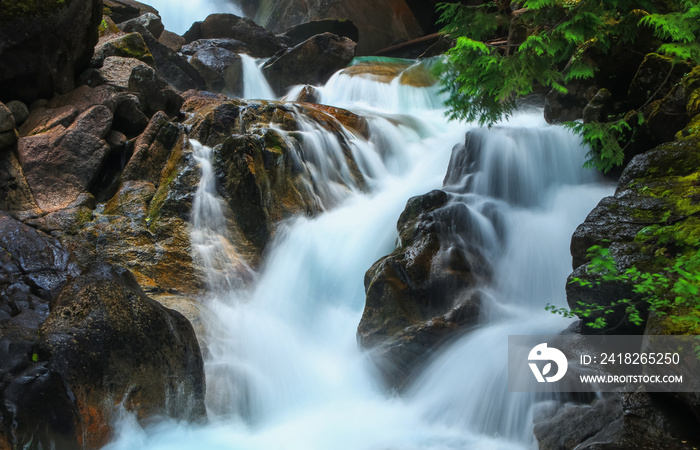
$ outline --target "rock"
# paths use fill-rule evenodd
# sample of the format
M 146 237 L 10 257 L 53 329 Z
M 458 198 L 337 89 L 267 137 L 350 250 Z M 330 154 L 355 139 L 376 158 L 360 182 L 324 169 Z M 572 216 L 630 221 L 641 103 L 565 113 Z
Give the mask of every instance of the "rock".
M 136 93 L 138 97 L 146 115 L 151 116 L 158 111 L 162 111 L 171 116 L 176 116 L 179 112 L 184 100 L 180 95 L 171 88 L 169 84 L 152 69 L 146 66 L 137 66 L 133 69 L 129 82 L 129 91 Z
M 299 91 L 298 95 L 290 97 L 291 93 L 284 97 L 283 100 L 288 101 L 297 102 L 318 103 L 321 98 L 321 94 L 314 86 L 306 85 Z
M 141 136 L 136 139 L 133 155 L 127 164 L 122 175 L 123 181 L 136 180 L 145 181 L 152 184 L 157 188 L 161 171 L 169 156 L 171 150 L 180 136 L 180 131 L 177 126 L 169 122 L 167 115 L 162 112 L 158 112 L 152 118 L 148 126 Z
M 196 39 L 229 38 L 235 39 L 241 41 L 250 49 L 252 57 L 270 57 L 279 51 L 285 48 L 278 38 L 268 30 L 258 25 L 250 19 L 236 16 L 232 14 L 212 14 L 205 19 L 201 25 L 201 36 L 197 36 Z
M 398 40 L 409 40 L 423 35 L 424 31 L 419 24 L 413 12 L 405 0 L 391 0 L 379 3 L 367 0 L 361 0 L 350 2 L 335 0 L 320 2 L 300 2 L 296 0 L 261 0 L 256 10 L 255 21 L 275 33 L 281 33 L 291 27 L 315 20 L 328 19 L 350 20 L 356 25 L 359 31 L 359 39 L 357 49 L 358 55 L 373 55 L 377 50 L 387 47 Z
M 78 448 L 77 442 L 79 423 L 76 419 L 70 393 L 59 376 L 46 368 L 46 364 L 33 359 L 33 348 L 38 338 L 37 331 L 49 314 L 49 303 L 59 293 L 67 277 L 78 275 L 79 269 L 69 253 L 61 246 L 57 240 L 15 220 L 5 213 L 0 212 L 0 301 L 0 358 L 3 362 L 0 378 L 0 395 L 3 399 L 0 409 L 0 432 L 15 448 L 29 448 L 32 442 L 37 446 L 62 445 L 66 448 Z
M 584 123 L 597 122 L 606 122 L 610 107 L 609 103 L 611 96 L 610 92 L 606 89 L 600 89 L 583 110 L 582 115 Z
M 307 84 L 316 85 L 325 83 L 333 73 L 347 66 L 353 58 L 356 44 L 348 38 L 342 38 L 329 33 L 324 33 L 313 37 L 294 47 L 276 56 L 266 63 L 263 68 L 263 72 L 274 91 L 280 95 L 291 86 L 299 84 Z
M 142 133 L 150 121 L 147 116 L 141 111 L 141 104 L 138 98 L 134 95 L 127 95 L 115 110 L 113 122 L 113 130 L 121 132 L 125 134 L 130 139 Z
M 172 50 L 176 52 L 180 52 L 183 46 L 186 44 L 186 40 L 181 36 L 167 30 L 164 30 L 158 39 L 159 42 Z
M 293 47 L 310 38 L 316 35 L 326 33 L 331 33 L 341 37 L 346 37 L 357 43 L 359 40 L 359 31 L 352 21 L 344 19 L 322 19 L 304 23 L 294 26 L 287 30 L 282 34 L 278 36 L 288 47 Z
M 0 210 L 15 213 L 22 217 L 29 215 L 34 215 L 38 213 L 38 208 L 34 200 L 33 196 L 20 165 L 15 151 L 4 151 L 0 150 Z
M 165 308 L 145 295 L 128 271 L 105 264 L 96 264 L 79 276 L 69 280 L 59 296 L 53 301 L 50 315 L 41 327 L 37 351 L 39 360 L 48 361 L 49 369 L 61 376 L 74 395 L 76 406 L 85 429 L 85 446 L 97 447 L 105 444 L 110 436 L 110 426 L 114 417 L 114 404 L 121 404 L 141 418 L 157 415 L 165 415 L 182 420 L 202 420 L 205 416 L 204 399 L 205 385 L 202 357 L 192 326 L 181 314 Z
M 223 48 L 217 47 L 207 47 L 199 50 L 191 57 L 190 64 L 197 69 L 207 82 L 207 89 L 211 91 L 226 91 L 241 94 L 243 89 L 242 63 L 239 55 Z
M 188 44 L 203 37 L 201 32 L 201 28 L 202 22 L 200 21 L 195 21 L 192 25 L 188 31 L 183 34 L 183 38 L 184 38 L 187 44 Z
M 696 423 L 690 415 L 678 411 L 679 406 L 670 394 L 637 392 L 622 394 L 610 393 L 596 399 L 590 404 L 567 403 L 555 406 L 541 407 L 534 415 L 534 430 L 540 449 L 545 450 L 565 449 L 598 450 L 621 450 L 665 448 L 677 450 L 690 450 L 697 445 L 697 438 L 690 430 L 695 429 Z
M 650 53 L 645 56 L 629 86 L 628 97 L 633 108 L 637 108 L 644 104 L 649 103 L 655 100 L 659 100 L 668 95 L 671 90 L 680 80 L 683 75 L 693 69 L 688 63 L 682 63 L 678 64 L 674 62 L 673 58 L 654 53 Z
M 16 122 L 14 116 L 9 108 L 4 104 L 0 102 L 0 133 L 11 131 L 15 129 Z
M 120 33 L 120 30 L 112 19 L 112 18 L 104 14 L 102 20 L 98 29 L 99 37 L 101 38 L 107 35 L 115 35 Z
M 136 28 L 135 25 L 137 24 L 147 29 L 154 38 L 159 39 L 164 30 L 164 26 L 162 23 L 161 19 L 158 15 L 151 12 L 147 12 L 135 18 L 122 22 L 117 26 L 121 29 L 127 29 Z
M 477 324 L 483 298 L 478 288 L 489 279 L 490 268 L 478 248 L 469 237 L 468 221 L 461 216 L 470 213 L 465 204 L 449 202 L 445 191 L 435 190 L 426 195 L 410 198 L 397 224 L 399 236 L 395 250 L 375 263 L 365 274 L 366 305 L 358 328 L 358 341 L 365 348 L 373 349 L 374 358 L 388 386 L 399 389 L 405 385 L 412 371 L 423 361 L 429 352 L 454 334 L 456 330 Z M 462 224 L 463 229 L 451 230 L 451 224 Z
M 117 87 L 123 90 L 127 90 L 129 86 L 129 80 L 135 67 L 147 64 L 137 59 L 129 57 L 111 56 L 104 59 L 101 68 L 92 68 L 85 71 L 80 78 L 82 82 L 89 86 L 94 87 L 109 84 Z
M 202 89 L 206 86 L 204 80 L 199 74 L 183 57 L 165 45 L 161 43 L 140 23 L 136 21 L 127 22 L 120 25 L 122 30 L 126 32 L 136 32 L 142 35 L 145 42 L 154 58 L 155 64 L 155 68 L 160 76 L 164 78 L 171 86 L 180 91 L 185 91 L 191 89 Z
M 27 119 L 29 115 L 29 111 L 26 105 L 22 101 L 14 100 L 7 103 L 6 106 L 10 111 L 14 117 L 16 126 L 20 126 Z
M 19 159 L 30 187 L 40 208 L 45 211 L 54 211 L 66 207 L 77 198 L 79 194 L 87 191 L 99 172 L 110 148 L 99 136 L 75 129 L 60 127 L 42 134 L 20 138 L 18 146 Z
M 97 29 L 102 17 L 102 3 L 89 0 L 77 0 L 68 2 L 32 3 L 33 7 L 23 9 L 13 10 L 9 4 L 0 14 L 0 100 L 14 99 L 29 103 L 38 98 L 50 98 L 56 93 L 61 94 L 72 90 L 75 85 L 75 76 L 83 71 L 89 63 L 98 35 Z
M 95 50 L 91 64 L 95 67 L 100 67 L 105 58 L 112 56 L 117 56 L 127 58 L 133 58 L 142 61 L 151 66 L 155 64 L 154 58 L 140 33 L 133 32 L 129 33 L 111 34 L 101 38 Z
M 645 153 L 635 156 L 622 173 L 615 195 L 603 199 L 573 234 L 571 246 L 574 271 L 571 276 L 595 282 L 596 277 L 588 272 L 587 265 L 590 260 L 586 250 L 593 245 L 603 245 L 609 248 L 619 271 L 634 266 L 641 271 L 657 272 L 675 253 L 696 239 L 693 231 L 699 226 L 700 201 L 697 197 L 694 179 L 700 171 L 700 161 L 697 156 L 698 136 L 690 136 L 679 141 L 665 144 Z M 577 306 L 579 301 L 585 304 L 607 304 L 623 298 L 633 298 L 636 294 L 631 291 L 631 286 L 612 282 L 605 282 L 591 288 L 581 286 L 576 283 L 567 284 L 567 299 L 570 306 Z M 604 330 L 595 330 L 586 326 L 582 327 L 583 333 L 602 332 L 616 326 L 616 332 L 640 333 L 645 325 L 635 326 L 629 322 L 622 307 L 605 317 L 609 325 Z M 661 227 L 667 227 L 662 236 L 655 232 Z M 594 315 L 583 319 L 585 324 L 598 316 Z M 646 312 L 642 310 L 642 316 L 646 319 Z
M 576 120 L 583 118 L 583 110 L 591 101 L 599 89 L 594 85 L 589 82 L 579 81 L 573 81 L 567 85 L 568 93 L 563 94 L 554 90 L 550 91 L 545 98 L 545 107 L 544 112 L 545 118 L 548 123 L 558 123 Z
M 185 55 L 191 56 L 202 50 L 215 49 L 223 49 L 233 53 L 245 53 L 250 54 L 250 51 L 244 43 L 235 39 L 219 38 L 221 39 L 199 39 L 187 44 L 182 47 L 181 52 Z
M 152 13 L 158 16 L 158 11 L 149 5 L 132 0 L 104 0 L 104 5 L 107 11 L 109 11 L 108 15 L 112 18 L 115 23 L 121 23 L 138 17 L 143 14 Z

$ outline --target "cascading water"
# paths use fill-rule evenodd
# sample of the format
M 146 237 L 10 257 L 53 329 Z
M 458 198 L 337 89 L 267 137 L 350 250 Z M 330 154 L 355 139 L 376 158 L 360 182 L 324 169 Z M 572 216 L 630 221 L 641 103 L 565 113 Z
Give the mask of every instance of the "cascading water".
M 258 60 L 246 54 L 240 54 L 242 65 L 243 87 L 243 98 L 248 99 L 275 100 L 276 97 L 261 70 L 259 64 Z
M 111 449 L 335 449 L 443 449 L 528 448 L 533 445 L 530 412 L 536 397 L 506 392 L 506 340 L 508 334 L 556 333 L 570 323 L 543 310 L 546 303 L 564 305 L 564 283 L 570 267 L 568 249 L 570 234 L 601 197 L 612 191 L 581 169 L 584 152 L 572 135 L 543 123 L 541 111 L 522 114 L 490 131 L 446 121 L 430 88 L 414 88 L 337 74 L 320 92 L 321 101 L 363 112 L 369 121 L 370 139 L 366 141 L 347 132 L 353 154 L 368 183 L 369 193 L 358 187 L 340 163 L 334 148 L 338 138 L 299 118 L 307 147 L 295 149 L 314 180 L 312 190 L 324 212 L 313 219 L 298 218 L 281 226 L 259 273 L 248 289 L 237 289 L 228 282 L 214 282 L 206 306 L 209 312 L 207 379 L 209 424 L 190 425 L 165 422 L 142 429 L 132 421 L 123 422 Z M 396 221 L 408 198 L 442 187 L 448 162 L 451 166 L 444 189 L 451 194 L 451 206 L 468 208 L 483 237 L 481 244 L 493 262 L 495 282 L 488 288 L 484 325 L 453 343 L 434 358 L 403 396 L 384 393 L 356 340 L 356 330 L 364 305 L 363 274 L 377 259 L 393 250 Z M 193 241 L 199 251 L 216 252 L 211 244 L 230 239 L 216 224 L 226 223 L 223 216 L 216 218 L 218 200 L 211 188 L 210 150 L 197 146 L 203 175 L 195 203 Z M 461 163 L 451 153 L 453 145 L 464 141 L 464 132 L 472 128 L 471 141 L 479 141 Z M 226 281 L 228 263 L 211 263 Z M 362 97 L 368 92 L 385 92 L 381 97 Z

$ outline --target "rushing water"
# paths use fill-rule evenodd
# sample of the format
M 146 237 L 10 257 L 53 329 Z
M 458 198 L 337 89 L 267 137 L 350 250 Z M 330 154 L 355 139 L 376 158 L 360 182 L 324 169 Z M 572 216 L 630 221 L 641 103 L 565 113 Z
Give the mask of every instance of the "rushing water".
M 372 134 L 368 142 L 347 132 L 345 137 L 369 183 L 370 193 L 358 190 L 338 157 L 338 138 L 300 117 L 305 146 L 294 150 L 314 179 L 313 193 L 324 212 L 313 219 L 297 218 L 280 228 L 262 267 L 254 276 L 238 259 L 226 228 L 210 165 L 211 150 L 194 143 L 202 169 L 202 179 L 193 210 L 193 242 L 212 273 L 206 307 L 208 313 L 207 403 L 210 420 L 205 426 L 164 421 L 144 429 L 128 417 L 118 425 L 118 438 L 109 449 L 287 449 L 291 450 L 478 449 L 525 449 L 533 446 L 531 411 L 537 397 L 507 392 L 506 343 L 508 334 L 555 334 L 570 323 L 543 310 L 547 303 L 564 306 L 564 282 L 570 270 L 569 241 L 574 228 L 611 188 L 597 182 L 594 175 L 582 169 L 584 151 L 567 131 L 544 124 L 541 111 L 521 113 L 508 122 L 488 130 L 445 120 L 435 89 L 381 83 L 338 73 L 320 90 L 321 102 L 349 108 L 367 116 Z M 451 170 L 444 187 L 450 194 L 452 206 L 469 209 L 494 268 L 494 283 L 488 287 L 484 325 L 443 349 L 401 396 L 385 392 L 356 341 L 356 330 L 364 305 L 363 273 L 380 257 L 392 251 L 396 237 L 396 221 L 408 198 L 442 187 L 448 165 Z M 463 143 L 465 132 L 472 128 L 469 164 L 451 159 L 453 145 Z M 245 289 L 236 277 L 253 280 Z

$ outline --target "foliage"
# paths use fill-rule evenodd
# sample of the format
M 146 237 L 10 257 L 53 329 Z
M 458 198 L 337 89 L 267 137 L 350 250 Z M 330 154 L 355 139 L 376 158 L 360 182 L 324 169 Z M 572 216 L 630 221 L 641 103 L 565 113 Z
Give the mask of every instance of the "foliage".
M 528 31 L 523 43 L 511 44 L 504 38 L 484 41 L 500 30 L 505 34 L 513 17 L 505 2 L 488 2 L 482 5 L 440 4 L 442 31 L 456 38 L 456 45 L 447 53 L 448 57 L 441 67 L 443 90 L 450 95 L 447 104 L 451 118 L 468 120 L 490 125 L 510 115 L 515 110 L 517 98 L 531 93 L 537 84 L 565 94 L 571 81 L 592 79 L 599 69 L 591 56 L 608 54 L 614 45 L 627 44 L 638 38 L 644 29 L 649 30 L 663 42 L 658 51 L 673 57 L 676 61 L 687 60 L 695 64 L 700 64 L 700 0 L 681 0 L 676 3 L 646 0 L 525 0 L 517 14 L 517 22 Z M 592 152 L 589 164 L 606 171 L 622 162 L 623 157 L 621 143 L 630 137 L 631 123 L 617 117 L 610 125 L 570 125 L 591 147 Z
M 599 304 L 586 304 L 578 302 L 579 306 L 570 310 L 547 305 L 546 309 L 553 313 L 571 317 L 593 318 L 587 325 L 597 330 L 608 326 L 607 317 L 619 308 L 623 308 L 628 321 L 636 325 L 643 325 L 642 310 L 646 310 L 660 316 L 668 316 L 676 324 L 682 327 L 695 328 L 700 324 L 700 317 L 692 313 L 700 307 L 700 249 L 696 247 L 672 260 L 668 266 L 656 273 L 642 272 L 636 266 L 619 272 L 609 249 L 595 244 L 587 252 L 591 261 L 588 267 L 588 273 L 596 278 L 594 282 L 583 278 L 574 278 L 569 282 L 588 287 L 598 286 L 603 283 L 622 283 L 631 286 L 634 297 L 627 299 L 619 299 L 605 305 Z

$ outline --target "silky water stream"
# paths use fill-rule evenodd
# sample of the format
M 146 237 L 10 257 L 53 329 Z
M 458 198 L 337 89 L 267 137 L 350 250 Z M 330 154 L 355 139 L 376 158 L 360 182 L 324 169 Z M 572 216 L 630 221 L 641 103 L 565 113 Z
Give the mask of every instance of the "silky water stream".
M 202 301 L 208 321 L 207 398 L 209 421 L 203 425 L 164 421 L 142 428 L 129 416 L 117 425 L 117 438 L 108 449 L 254 449 L 261 450 L 516 449 L 537 447 L 532 432 L 531 410 L 537 399 L 530 394 L 507 393 L 507 334 L 543 334 L 560 332 L 571 322 L 544 311 L 546 303 L 565 306 L 564 284 L 571 267 L 569 243 L 573 230 L 612 188 L 597 181 L 594 174 L 582 169 L 585 151 L 568 131 L 545 124 L 540 110 L 519 113 L 508 122 L 486 129 L 446 120 L 434 88 L 418 88 L 345 75 L 341 71 L 319 90 L 320 102 L 346 108 L 368 117 L 371 135 L 369 141 L 346 132 L 346 139 L 369 185 L 369 193 L 355 187 L 339 151 L 338 137 L 298 116 L 304 144 L 295 150 L 314 180 L 313 194 L 325 211 L 314 218 L 301 217 L 282 223 L 259 271 L 252 273 L 239 259 L 226 227 L 211 165 L 212 150 L 193 142 L 203 175 L 194 205 L 192 241 L 210 274 L 210 290 Z M 396 238 L 396 222 L 408 198 L 441 188 L 449 192 L 451 205 L 470 210 L 471 228 L 478 228 L 482 248 L 493 264 L 494 282 L 486 288 L 487 306 L 481 314 L 483 325 L 443 348 L 401 394 L 386 392 L 356 340 L 356 331 L 364 306 L 363 274 L 376 260 L 392 251 Z M 453 145 L 462 143 L 468 130 L 469 165 L 451 158 Z

